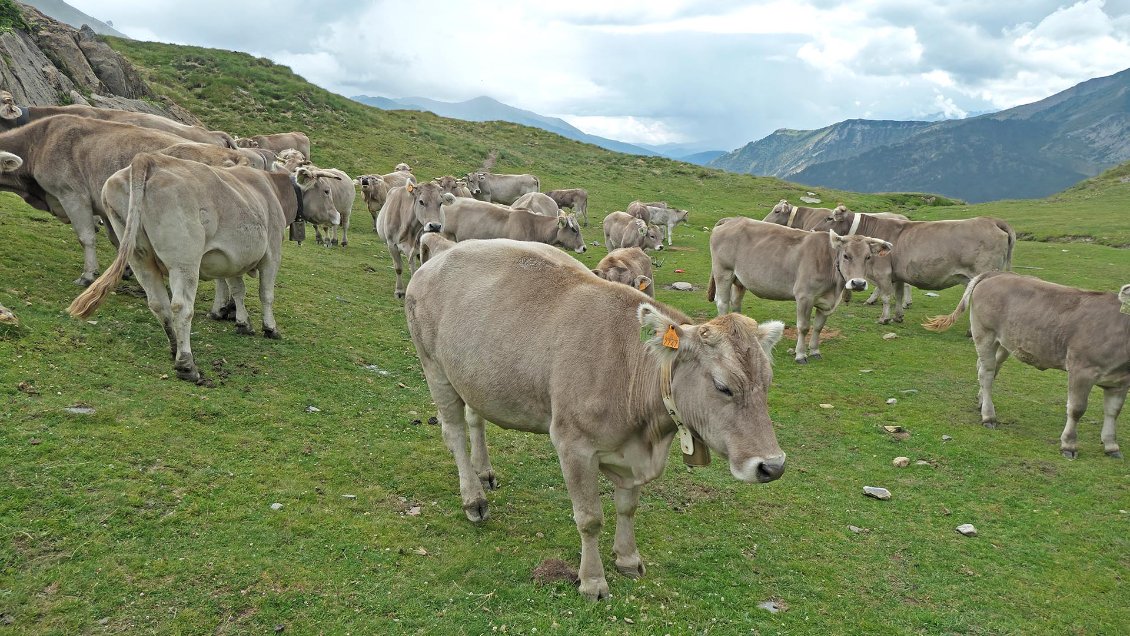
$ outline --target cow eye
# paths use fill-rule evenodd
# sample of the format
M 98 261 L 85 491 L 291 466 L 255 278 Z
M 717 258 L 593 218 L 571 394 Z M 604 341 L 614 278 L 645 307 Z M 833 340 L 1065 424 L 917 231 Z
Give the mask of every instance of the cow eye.
M 726 385 L 722 383 L 717 380 L 714 380 L 714 385 L 717 390 L 723 394 L 727 396 L 732 396 L 733 394 L 731 390 Z
M 843 257 L 845 261 L 851 261 L 852 259 L 853 258 L 849 255 L 844 255 L 844 257 Z
M 870 260 L 871 258 L 871 256 L 870 255 L 866 255 L 865 258 L 865 260 Z

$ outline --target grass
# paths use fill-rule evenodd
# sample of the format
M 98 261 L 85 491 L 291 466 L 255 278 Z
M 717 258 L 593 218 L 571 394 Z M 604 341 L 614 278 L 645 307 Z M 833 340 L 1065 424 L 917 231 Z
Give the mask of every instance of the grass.
M 275 309 L 284 341 L 236 336 L 231 325 L 205 319 L 213 288 L 202 284 L 192 339 L 197 361 L 218 386 L 209 390 L 173 379 L 163 333 L 129 281 L 86 323 L 64 315 L 82 259 L 71 229 L 3 194 L 0 215 L 7 246 L 0 253 L 0 303 L 16 311 L 23 325 L 0 331 L 0 573 L 0 633 L 265 633 L 280 625 L 289 633 L 606 633 L 1115 634 L 1130 624 L 1126 575 L 1130 562 L 1130 480 L 1125 463 L 1102 456 L 1098 391 L 1080 427 L 1080 460 L 1066 461 L 1057 454 L 1066 392 L 1066 374 L 1008 363 L 996 384 L 999 430 L 982 429 L 975 407 L 975 355 L 961 323 L 945 335 L 925 332 L 916 323 L 954 308 L 960 288 L 930 299 L 919 292 L 903 326 L 879 327 L 877 307 L 841 306 L 828 322 L 841 336 L 825 341 L 823 361 L 799 367 L 779 345 L 769 408 L 791 465 L 782 480 L 757 487 L 735 482 L 719 462 L 698 471 L 684 468 L 674 455 L 665 475 L 645 488 L 636 526 L 648 574 L 637 582 L 617 576 L 611 566 L 611 523 L 602 541 L 613 599 L 586 604 L 568 584 L 535 585 L 529 574 L 546 557 L 577 563 L 579 543 L 557 461 L 547 438 L 491 428 L 487 434 L 502 488 L 490 494 L 491 521 L 475 527 L 462 516 L 454 465 L 429 417 L 434 413 L 393 289 L 391 262 L 359 200 L 349 248 L 286 245 Z M 302 128 L 311 134 L 316 162 L 352 173 L 382 172 L 404 159 L 423 177 L 470 171 L 492 150 L 500 151 L 499 171 L 534 171 L 546 187 L 586 186 L 594 219 L 635 199 L 664 199 L 691 210 L 692 224 L 675 229 L 676 250 L 660 254 L 659 287 L 680 279 L 704 286 L 710 271 L 706 228 L 725 215 L 763 216 L 780 197 L 795 200 L 810 187 L 665 161 L 619 155 L 511 124 L 470 124 L 423 114 L 372 110 L 316 89 L 283 69 L 240 54 L 115 40 L 114 45 L 144 67 L 154 85 L 215 127 L 242 134 Z M 1114 176 L 1044 201 L 908 209 L 913 196 L 818 192 L 828 202 L 842 200 L 854 209 L 901 209 L 917 219 L 997 214 L 1026 235 L 1051 237 L 1055 218 L 1073 235 L 1119 239 L 1127 186 Z M 1076 286 L 1112 290 L 1126 282 L 1130 252 L 1094 243 L 1020 242 L 1014 260 L 1020 271 Z M 659 290 L 658 297 L 699 318 L 714 314 L 703 294 Z M 746 314 L 794 323 L 794 304 L 747 299 Z M 861 496 L 862 485 L 887 486 L 895 496 L 886 503 Z M 883 431 L 882 424 L 901 424 L 911 435 L 901 442 Z M 776 615 L 756 607 L 770 598 L 789 606 Z M 931 465 L 893 468 L 899 454 Z M 980 531 L 972 540 L 953 531 L 967 521 Z M 593 265 L 605 252 L 598 247 L 580 257 Z M 93 415 L 67 413 L 75 404 L 94 408 Z M 108 264 L 113 251 L 103 240 L 99 257 Z

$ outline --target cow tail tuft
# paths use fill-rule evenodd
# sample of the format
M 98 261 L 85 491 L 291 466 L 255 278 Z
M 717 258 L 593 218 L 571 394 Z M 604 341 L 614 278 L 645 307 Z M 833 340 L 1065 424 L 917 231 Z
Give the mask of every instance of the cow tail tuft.
M 966 310 L 970 303 L 972 291 L 975 287 L 987 274 L 980 274 L 972 279 L 967 285 L 966 289 L 962 297 L 954 311 L 948 315 L 939 315 L 928 319 L 922 325 L 925 329 L 936 332 L 943 332 L 949 329 Z

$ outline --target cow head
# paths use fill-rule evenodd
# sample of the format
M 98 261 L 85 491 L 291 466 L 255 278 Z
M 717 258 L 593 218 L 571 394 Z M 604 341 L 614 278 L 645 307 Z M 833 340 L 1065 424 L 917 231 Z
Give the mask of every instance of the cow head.
M 560 214 L 557 218 L 557 229 L 555 239 L 552 244 L 564 246 L 565 248 L 572 249 L 578 253 L 584 253 L 587 249 L 582 234 L 581 236 L 580 227 L 574 215 L 570 214 Z
M 301 166 L 296 169 L 293 179 L 302 191 L 303 214 L 307 220 L 320 225 L 339 225 L 341 221 L 341 216 L 334 204 L 329 183 L 331 179 L 340 179 L 340 177 L 319 170 L 311 166 Z
M 449 176 L 435 177 L 433 180 L 440 188 L 442 192 L 449 193 L 455 196 L 458 196 L 458 192 L 462 187 L 466 187 L 466 182 L 463 180 L 457 179 L 453 176 L 447 175 Z
M 784 198 L 773 207 L 771 211 L 762 221 L 783 225 L 787 225 L 794 206 L 790 205 Z
M 410 172 L 412 171 L 408 164 L 401 162 L 396 165 L 395 171 Z
M 879 239 L 857 235 L 849 236 L 841 236 L 829 229 L 829 236 L 832 248 L 836 253 L 836 270 L 843 277 L 846 287 L 852 291 L 862 291 L 866 289 L 868 280 L 879 281 L 889 281 L 892 277 L 892 268 L 889 256 L 893 248 L 891 243 Z
M 23 109 L 16 105 L 13 97 L 9 91 L 0 91 L 0 118 L 8 120 L 14 120 L 19 118 L 23 113 Z
M 640 247 L 644 249 L 659 250 L 663 250 L 662 236 L 658 227 L 648 224 L 641 220 L 636 219 L 636 228 L 640 236 Z
M 678 415 L 691 432 L 703 440 L 709 448 L 727 459 L 732 475 L 745 482 L 767 482 L 780 478 L 785 466 L 785 456 L 778 444 L 767 409 L 766 394 L 772 379 L 770 351 L 782 336 L 784 325 L 777 320 L 761 324 L 741 314 L 729 313 L 701 325 L 681 324 L 673 320 L 656 306 L 646 302 L 640 304 L 637 313 L 649 351 L 661 365 L 671 369 L 670 391 Z
M 257 148 L 260 146 L 256 140 L 249 138 L 242 138 L 238 137 L 234 139 L 235 147 L 244 148 Z
M 413 196 L 412 211 L 416 219 L 420 224 L 425 226 L 430 223 L 438 223 L 442 224 L 443 218 L 441 207 L 444 203 L 449 203 L 454 200 L 454 197 L 441 191 L 439 185 L 433 182 L 426 182 L 422 184 L 408 183 L 404 188 Z M 451 197 L 450 201 L 444 197 Z
M 491 201 L 491 191 L 488 174 L 484 172 L 474 172 L 466 174 L 466 184 L 473 197 L 479 200 L 487 201 Z

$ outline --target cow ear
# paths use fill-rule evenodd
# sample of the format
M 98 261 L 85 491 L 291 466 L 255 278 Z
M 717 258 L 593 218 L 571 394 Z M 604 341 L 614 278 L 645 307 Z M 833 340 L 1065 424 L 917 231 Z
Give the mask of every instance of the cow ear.
M 652 353 L 658 356 L 663 360 L 672 360 L 677 353 L 681 343 L 686 342 L 687 330 L 669 317 L 653 304 L 644 302 L 640 304 L 637 310 L 637 316 L 641 326 L 640 338 Z
M 757 324 L 757 338 L 759 343 L 766 354 L 771 357 L 772 350 L 783 335 L 784 325 L 781 321 L 769 321 Z
M 437 183 L 440 183 L 442 178 L 440 177 L 436 177 L 432 179 L 434 180 L 433 181 Z
M 295 172 L 295 181 L 301 186 L 305 186 L 317 178 L 307 169 L 303 167 L 299 167 Z
M 412 193 L 416 189 L 416 185 L 410 182 L 405 186 L 408 193 Z
M 441 205 L 447 205 L 451 204 L 455 202 L 456 198 L 453 194 L 449 193 L 444 193 L 441 197 Z
M 646 236 L 647 232 L 647 224 L 638 219 L 636 223 L 638 232 L 642 236 Z
M 568 226 L 568 222 L 565 216 L 559 215 L 557 218 L 557 226 L 560 228 L 564 228 Z
M 646 291 L 648 287 L 652 286 L 653 282 L 651 278 L 643 275 L 638 275 L 640 276 L 636 276 L 633 282 L 635 287 L 640 291 Z
M 843 237 L 837 234 L 831 229 L 828 230 L 829 234 L 830 244 L 833 249 L 838 249 L 842 246 L 844 239 Z
M 598 269 L 594 269 L 590 270 L 593 274 L 602 279 L 607 279 L 606 273 L 602 270 Z
M 0 152 L 0 173 L 6 173 L 15 171 L 22 165 L 23 161 L 19 156 L 8 152 Z
M 885 241 L 876 241 L 871 243 L 871 250 L 873 254 L 883 257 L 889 255 L 893 248 L 893 244 Z

